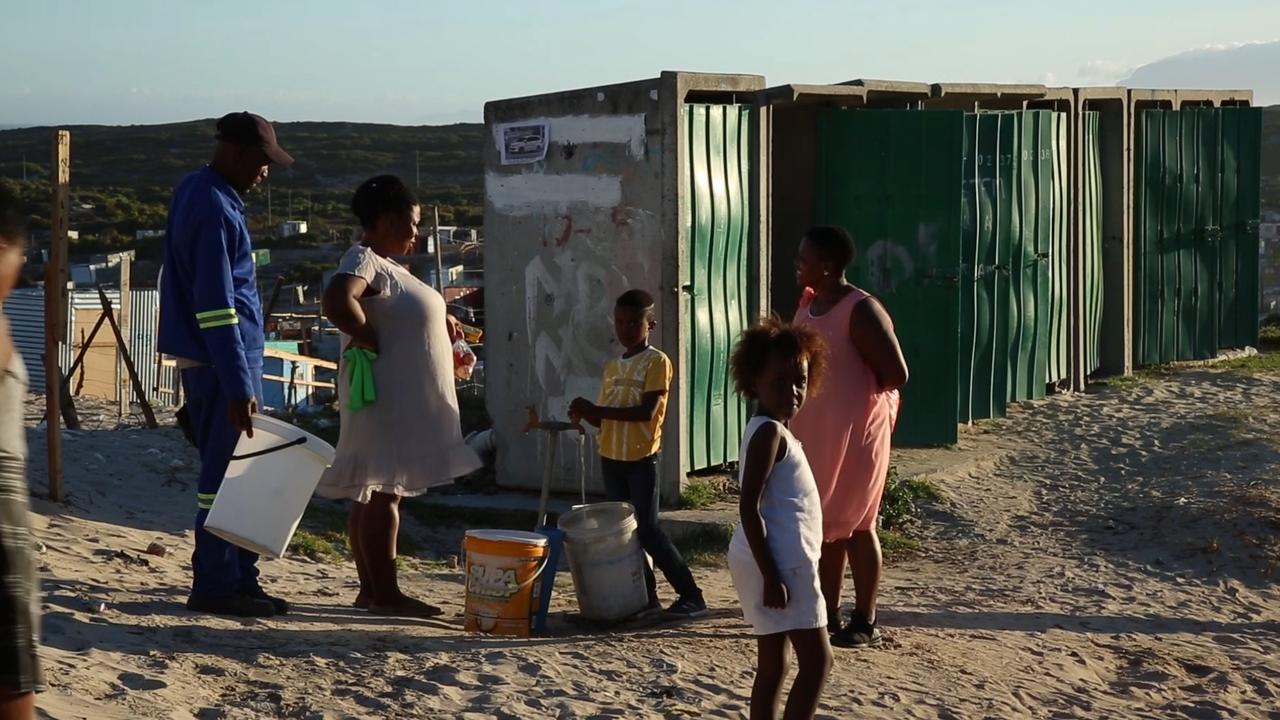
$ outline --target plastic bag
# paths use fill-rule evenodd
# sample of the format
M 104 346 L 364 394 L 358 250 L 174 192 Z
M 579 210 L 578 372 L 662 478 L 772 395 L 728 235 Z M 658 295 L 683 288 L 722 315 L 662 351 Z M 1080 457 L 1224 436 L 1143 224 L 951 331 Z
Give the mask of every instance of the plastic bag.
M 471 349 L 466 340 L 461 338 L 453 344 L 453 356 L 455 377 L 459 380 L 468 381 L 471 377 L 477 361 L 477 357 Z

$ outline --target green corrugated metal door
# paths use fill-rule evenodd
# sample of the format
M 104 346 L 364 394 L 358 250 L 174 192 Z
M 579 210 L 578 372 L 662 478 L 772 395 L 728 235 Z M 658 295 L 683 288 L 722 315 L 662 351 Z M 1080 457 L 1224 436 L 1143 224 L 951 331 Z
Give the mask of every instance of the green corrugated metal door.
M 690 470 L 712 467 L 736 460 L 746 417 L 745 403 L 737 396 L 728 377 L 728 359 L 732 346 L 748 322 L 756 279 L 748 271 L 751 236 L 749 194 L 751 107 L 734 105 L 688 105 L 684 107 L 686 165 L 682 173 L 684 219 L 688 248 L 686 326 L 689 330 L 685 362 L 688 387 L 685 394 L 689 436 L 686 443 Z
M 963 113 L 943 111 L 831 110 L 820 115 L 817 221 L 847 227 L 857 240 L 858 258 L 850 280 L 879 297 L 893 317 L 913 377 L 903 391 L 902 409 L 894 440 L 899 445 L 953 444 L 957 438 L 956 407 L 958 369 L 960 232 L 961 170 L 965 119 Z
M 965 221 L 962 240 L 962 294 L 965 298 L 965 313 L 961 327 L 962 349 L 969 375 L 960 379 L 960 419 L 965 422 L 1004 416 L 1008 394 L 1008 296 L 1008 271 L 1007 252 L 1002 254 L 1000 246 L 1008 232 L 1002 232 L 1001 222 L 1007 228 L 1007 213 L 1002 216 L 1000 187 L 1002 156 L 999 150 L 1002 128 L 1013 128 L 1005 113 L 967 115 L 962 200 Z
M 1260 177 L 1262 110 L 1257 108 L 1223 108 L 1221 112 L 1222 147 L 1220 152 L 1222 173 L 1219 189 L 1220 224 L 1222 239 L 1219 256 L 1220 302 L 1220 325 L 1219 346 L 1226 348 L 1254 345 L 1258 342 L 1259 286 Z
M 1059 112 L 1041 111 L 977 113 L 966 116 L 961 218 L 962 222 L 961 354 L 959 368 L 958 417 L 968 421 L 1004 416 L 1008 403 L 1043 398 L 1048 384 L 1066 377 L 1066 303 L 1067 259 L 1065 122 Z
M 1135 360 L 1142 365 L 1213 357 L 1219 347 L 1236 347 L 1256 342 L 1258 309 L 1258 241 L 1260 149 L 1260 110 L 1250 108 L 1202 109 L 1175 111 L 1146 110 L 1139 118 L 1135 194 L 1136 281 L 1135 286 Z

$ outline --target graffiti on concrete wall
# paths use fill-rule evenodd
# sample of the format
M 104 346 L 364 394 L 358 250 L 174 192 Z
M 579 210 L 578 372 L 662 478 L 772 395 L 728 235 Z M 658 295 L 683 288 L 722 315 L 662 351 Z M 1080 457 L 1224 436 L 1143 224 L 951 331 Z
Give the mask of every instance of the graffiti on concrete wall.
M 532 257 L 525 267 L 524 280 L 526 336 L 529 340 L 530 392 L 543 399 L 543 411 L 560 416 L 570 400 L 579 395 L 593 398 L 598 394 L 601 370 L 606 361 L 618 351 L 613 332 L 613 304 L 617 296 L 635 283 L 651 284 L 653 280 L 646 244 L 637 240 L 655 228 L 652 214 L 631 208 L 615 208 L 562 216 L 546 227 L 543 251 Z

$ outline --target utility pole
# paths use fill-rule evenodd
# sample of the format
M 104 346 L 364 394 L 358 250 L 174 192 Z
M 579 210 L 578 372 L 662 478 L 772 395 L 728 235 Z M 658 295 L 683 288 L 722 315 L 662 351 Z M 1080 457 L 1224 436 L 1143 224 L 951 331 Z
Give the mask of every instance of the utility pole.
M 415 150 L 415 189 L 420 188 L 421 185 L 420 180 L 420 152 L 417 150 Z
M 50 238 L 50 252 L 46 268 L 44 307 L 45 311 L 45 340 L 46 416 L 48 467 L 48 488 L 50 499 L 56 502 L 64 502 L 62 455 L 61 403 L 63 398 L 62 373 L 59 361 L 62 340 L 66 332 L 66 320 L 68 269 L 67 263 L 70 202 L 70 132 L 64 129 L 55 131 L 52 138 Z
M 439 237 L 439 221 L 438 206 L 433 206 L 433 216 L 431 241 L 435 256 L 437 290 L 443 297 L 444 281 L 443 276 L 442 249 Z
M 22 156 L 22 180 L 24 184 L 27 182 L 27 165 L 25 153 Z

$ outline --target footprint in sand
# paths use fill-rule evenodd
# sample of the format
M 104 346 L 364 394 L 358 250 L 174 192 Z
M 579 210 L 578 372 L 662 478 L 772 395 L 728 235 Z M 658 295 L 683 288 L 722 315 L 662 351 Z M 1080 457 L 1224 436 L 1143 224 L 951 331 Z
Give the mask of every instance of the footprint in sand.
M 168 688 L 168 683 L 136 673 L 123 673 L 116 678 L 126 689 L 137 691 L 152 691 Z

